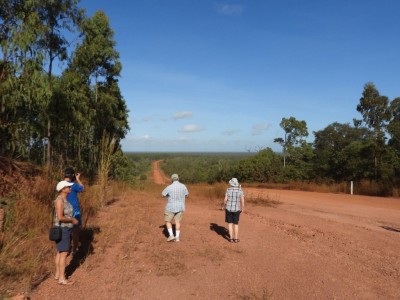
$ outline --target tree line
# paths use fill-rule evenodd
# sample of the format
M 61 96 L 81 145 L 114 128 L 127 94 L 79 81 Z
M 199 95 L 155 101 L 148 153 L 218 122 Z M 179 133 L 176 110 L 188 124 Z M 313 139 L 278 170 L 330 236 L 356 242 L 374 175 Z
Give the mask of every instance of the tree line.
M 85 10 L 78 6 L 80 0 L 61 0 L 57 1 L 39 0 L 0 0 L 0 32 L 2 57 L 0 63 L 0 156 L 33 162 L 51 168 L 69 164 L 94 175 L 101 161 L 107 161 L 107 152 L 115 153 L 121 151 L 120 142 L 129 130 L 128 119 L 128 110 L 118 84 L 122 66 L 115 45 L 114 35 L 105 12 L 98 11 L 91 17 L 87 16 Z
M 273 141 L 282 146 L 282 153 L 276 153 L 270 148 L 263 149 L 251 156 L 232 159 L 228 156 L 213 157 L 197 156 L 192 158 L 184 157 L 167 158 L 162 166 L 167 173 L 177 172 L 182 173 L 182 179 L 191 182 L 212 182 L 227 181 L 232 177 L 237 177 L 241 182 L 282 183 L 300 181 L 330 184 L 352 181 L 359 182 L 366 181 L 375 183 L 380 187 L 376 194 L 391 195 L 393 188 L 398 188 L 400 180 L 400 98 L 389 101 L 388 97 L 381 95 L 373 83 L 367 83 L 364 87 L 359 103 L 356 108 L 361 115 L 361 119 L 353 119 L 351 123 L 341 123 L 335 122 L 318 131 L 313 132 L 315 138 L 313 142 L 306 142 L 309 135 L 306 120 L 298 120 L 294 117 L 282 118 L 280 126 L 285 134 L 281 137 L 277 138 Z
M 0 0 L 0 36 L 1 40 L 0 79 L 0 156 L 32 162 L 49 168 L 70 165 L 93 175 L 100 170 L 110 170 L 116 177 L 132 178 L 134 164 L 122 154 L 120 142 L 129 130 L 127 107 L 118 83 L 122 67 L 113 34 L 106 13 L 98 11 L 91 17 L 87 16 L 84 9 L 79 7 L 79 0 Z M 164 165 L 165 171 L 180 167 L 190 182 L 218 182 L 234 176 L 244 181 L 266 182 L 312 181 L 323 182 L 335 182 L 368 180 L 396 187 L 400 181 L 400 97 L 390 101 L 387 96 L 381 95 L 373 83 L 366 83 L 356 109 L 362 117 L 343 124 L 335 122 L 323 129 L 312 133 L 316 136 L 312 143 L 306 141 L 309 134 L 306 121 L 291 116 L 282 119 L 280 125 L 285 135 L 273 141 L 282 146 L 282 153 L 276 153 L 269 148 L 263 149 L 251 156 L 242 159 L 222 157 L 204 162 L 204 158 L 189 159 L 169 156 Z

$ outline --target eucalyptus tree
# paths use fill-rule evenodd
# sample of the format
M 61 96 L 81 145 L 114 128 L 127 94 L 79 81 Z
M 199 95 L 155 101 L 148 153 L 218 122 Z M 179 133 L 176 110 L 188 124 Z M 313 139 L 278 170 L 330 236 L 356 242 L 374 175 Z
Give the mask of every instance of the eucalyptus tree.
M 47 67 L 48 83 L 49 89 L 52 90 L 53 68 L 53 64 L 57 59 L 60 63 L 68 58 L 67 50 L 71 43 L 67 37 L 67 32 L 75 32 L 75 28 L 84 17 L 84 11 L 78 7 L 79 0 L 61 0 L 55 1 L 41 0 L 36 2 L 38 3 L 37 11 L 39 19 L 42 25 L 42 31 L 38 38 L 36 45 L 36 50 L 44 57 L 43 64 L 43 68 Z M 44 125 L 46 129 L 47 151 L 46 163 L 50 167 L 52 152 L 52 123 L 57 120 L 57 112 L 51 110 L 52 102 L 56 101 L 53 96 L 42 99 L 44 108 L 42 118 L 45 123 Z
M 82 96 L 79 102 L 87 111 L 85 117 L 87 121 L 84 124 L 83 131 L 85 136 L 81 135 L 80 141 L 86 140 L 89 160 L 92 164 L 96 165 L 100 150 L 99 146 L 105 135 L 114 143 L 116 152 L 120 147 L 120 141 L 129 129 L 128 122 L 128 112 L 125 101 L 122 96 L 118 84 L 118 80 L 121 70 L 121 64 L 119 60 L 119 54 L 115 48 L 116 43 L 113 38 L 114 34 L 110 27 L 107 16 L 102 11 L 97 11 L 93 16 L 84 20 L 81 25 L 83 36 L 82 42 L 77 46 L 68 69 L 69 72 L 80 74 L 79 80 L 78 84 L 90 87 Z
M 273 142 L 279 143 L 283 147 L 284 167 L 286 167 L 286 159 L 287 155 L 291 150 L 294 146 L 302 146 L 306 144 L 305 139 L 308 135 L 308 131 L 306 122 L 304 120 L 300 121 L 293 117 L 288 118 L 282 118 L 280 123 L 280 127 L 284 130 L 284 138 L 275 138 Z
M 49 95 L 49 91 L 45 86 L 40 66 L 43 58 L 37 52 L 34 46 L 43 28 L 39 20 L 37 12 L 37 3 L 33 1 L 11 0 L 0 0 L 0 27 L 1 51 L 2 57 L 0 61 L 0 151 L 0 155 L 17 156 L 27 159 L 31 145 L 35 144 L 41 133 L 38 125 L 40 121 L 37 114 L 43 109 L 40 105 L 40 99 Z
M 390 121 L 391 113 L 389 107 L 389 102 L 388 97 L 380 95 L 378 91 L 373 83 L 366 83 L 364 88 L 360 102 L 357 106 L 357 111 L 361 113 L 363 120 L 367 127 L 372 129 L 374 133 L 374 176 L 376 181 L 378 178 L 378 166 L 380 162 L 382 152 L 384 151 L 385 145 L 385 132 L 389 119 Z
M 68 149 L 65 150 L 63 159 L 70 164 L 88 170 L 91 164 L 89 157 L 89 149 L 92 144 L 93 146 L 93 132 L 89 131 L 92 128 L 91 121 L 95 113 L 94 109 L 90 107 L 91 90 L 83 75 L 76 70 L 68 68 L 61 76 L 61 97 L 58 97 L 68 104 L 68 109 L 63 113 L 68 116 L 63 123 L 65 136 L 68 140 Z

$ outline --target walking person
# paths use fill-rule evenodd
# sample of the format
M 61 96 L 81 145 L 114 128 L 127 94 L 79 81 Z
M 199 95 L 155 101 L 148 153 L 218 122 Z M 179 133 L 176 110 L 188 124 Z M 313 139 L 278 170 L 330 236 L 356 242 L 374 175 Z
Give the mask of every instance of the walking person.
M 62 235 L 60 240 L 56 242 L 56 249 L 57 251 L 55 259 L 55 265 L 56 269 L 55 274 L 55 279 L 59 281 L 57 282 L 62 285 L 68 285 L 74 283 L 65 279 L 66 258 L 70 250 L 71 236 L 72 229 L 74 225 L 78 224 L 78 220 L 73 217 L 73 209 L 72 205 L 68 202 L 67 197 L 71 190 L 73 183 L 66 181 L 61 181 L 57 184 L 56 188 L 58 195 L 54 202 L 55 210 L 54 221 L 54 225 L 61 227 Z
M 229 236 L 230 236 L 229 241 L 233 243 L 233 242 L 237 243 L 240 241 L 238 237 L 239 231 L 239 225 L 238 225 L 241 212 L 243 212 L 244 208 L 244 193 L 241 188 L 237 179 L 238 178 L 232 178 L 229 182 L 230 186 L 226 191 L 224 200 L 225 214 L 225 220 L 228 224 Z
M 168 231 L 168 235 L 167 242 L 173 241 L 180 242 L 180 230 L 183 213 L 185 210 L 185 201 L 188 194 L 188 190 L 185 185 L 179 182 L 179 177 L 176 173 L 171 176 L 172 184 L 168 185 L 162 192 L 162 196 L 167 198 L 167 202 L 164 213 L 165 217 L 166 227 Z M 175 220 L 175 237 L 173 231 L 171 220 Z
M 78 220 L 78 224 L 74 225 L 72 232 L 72 253 L 75 254 L 77 253 L 79 245 L 80 245 L 79 241 L 79 237 L 80 231 L 82 224 L 82 220 L 80 204 L 78 196 L 79 193 L 83 192 L 84 186 L 80 179 L 81 173 L 76 173 L 72 167 L 65 168 L 64 175 L 65 179 L 63 180 L 73 183 L 71 187 L 71 192 L 68 194 L 67 199 L 73 208 L 73 216 Z

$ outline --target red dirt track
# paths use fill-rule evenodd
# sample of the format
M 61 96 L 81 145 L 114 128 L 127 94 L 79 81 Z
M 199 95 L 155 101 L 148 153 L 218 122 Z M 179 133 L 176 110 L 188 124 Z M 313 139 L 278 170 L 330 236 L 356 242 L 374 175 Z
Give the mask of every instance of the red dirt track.
M 165 184 L 166 184 L 170 181 L 165 175 L 159 168 L 159 165 L 160 161 L 154 161 L 152 164 L 152 170 L 153 178 L 153 182 L 160 185 Z
M 32 299 L 243 299 L 400 299 L 400 199 L 291 191 L 258 189 L 248 188 L 244 185 L 245 199 L 268 198 L 277 202 L 276 207 L 256 206 L 247 202 L 240 220 L 240 243 L 230 244 L 224 237 L 227 227 L 224 221 L 224 212 L 219 209 L 219 204 L 196 194 L 200 186 L 188 186 L 189 196 L 181 230 L 181 242 L 166 243 L 163 231 L 163 212 L 166 200 L 161 197 L 161 191 L 170 180 L 158 170 L 158 162 L 154 162 L 152 177 L 158 188 L 156 192 L 143 190 L 126 195 L 101 211 L 97 218 L 90 221 L 89 228 L 96 229 L 92 243 L 93 252 L 83 259 L 72 275 L 75 284 L 71 286 L 59 286 L 50 276 L 29 295 Z

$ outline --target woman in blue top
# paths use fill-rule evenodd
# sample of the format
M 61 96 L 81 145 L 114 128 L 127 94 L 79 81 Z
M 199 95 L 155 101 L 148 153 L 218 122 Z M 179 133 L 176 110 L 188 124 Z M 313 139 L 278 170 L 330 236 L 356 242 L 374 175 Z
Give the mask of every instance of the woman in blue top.
M 73 216 L 78 220 L 78 224 L 74 225 L 72 232 L 72 251 L 74 255 L 78 251 L 79 243 L 79 237 L 80 229 L 82 225 L 82 221 L 80 205 L 79 201 L 78 194 L 84 191 L 84 187 L 80 179 L 80 173 L 76 173 L 72 167 L 65 168 L 64 176 L 66 181 L 73 183 L 71 187 L 71 191 L 67 197 L 68 202 L 72 205 L 73 209 Z

